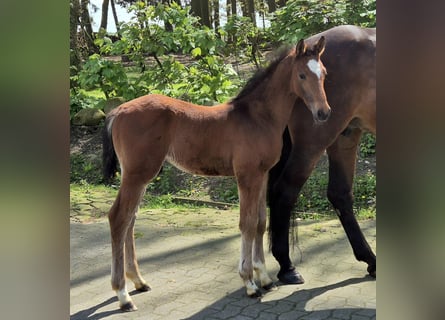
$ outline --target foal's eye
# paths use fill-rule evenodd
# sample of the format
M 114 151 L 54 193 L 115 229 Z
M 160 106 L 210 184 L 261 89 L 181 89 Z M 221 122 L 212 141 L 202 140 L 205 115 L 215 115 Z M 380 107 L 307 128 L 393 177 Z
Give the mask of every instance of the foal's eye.
M 305 74 L 301 73 L 300 75 L 299 73 L 299 78 L 303 80 L 307 78 L 306 77 Z

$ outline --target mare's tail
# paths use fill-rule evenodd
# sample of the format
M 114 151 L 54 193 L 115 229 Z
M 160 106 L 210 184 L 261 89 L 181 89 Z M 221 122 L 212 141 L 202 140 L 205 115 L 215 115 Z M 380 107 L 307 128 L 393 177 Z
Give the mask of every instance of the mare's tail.
M 103 170 L 103 177 L 105 184 L 111 184 L 114 178 L 117 171 L 118 161 L 115 151 L 112 139 L 112 126 L 114 118 L 114 115 L 110 115 L 106 117 L 102 138 L 103 152 L 102 156 Z

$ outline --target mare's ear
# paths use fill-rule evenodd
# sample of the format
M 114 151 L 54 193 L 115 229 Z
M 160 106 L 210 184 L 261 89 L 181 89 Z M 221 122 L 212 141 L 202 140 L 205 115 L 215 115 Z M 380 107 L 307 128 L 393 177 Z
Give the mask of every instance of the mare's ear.
M 297 44 L 296 47 L 296 57 L 299 57 L 304 55 L 306 51 L 306 44 L 304 43 L 304 39 L 300 39 Z
M 319 56 L 323 53 L 325 49 L 325 45 L 326 41 L 324 35 L 323 37 L 322 35 L 316 45 L 315 43 L 314 49 L 315 53 Z

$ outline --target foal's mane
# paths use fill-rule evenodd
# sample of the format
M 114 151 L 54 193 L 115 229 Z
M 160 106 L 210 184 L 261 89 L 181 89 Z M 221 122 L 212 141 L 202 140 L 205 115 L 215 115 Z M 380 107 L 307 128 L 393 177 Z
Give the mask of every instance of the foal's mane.
M 289 54 L 290 47 L 283 47 L 277 51 L 274 55 L 275 57 L 269 65 L 265 68 L 261 68 L 256 71 L 254 75 L 250 78 L 246 84 L 236 97 L 231 100 L 232 103 L 239 102 L 243 98 L 251 93 L 259 84 L 263 82 L 271 76 L 277 67 L 280 62 Z

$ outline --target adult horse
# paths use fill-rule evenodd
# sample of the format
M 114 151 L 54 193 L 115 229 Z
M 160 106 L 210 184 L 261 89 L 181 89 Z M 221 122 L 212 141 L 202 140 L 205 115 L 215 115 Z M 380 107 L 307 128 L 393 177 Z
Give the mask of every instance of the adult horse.
M 355 170 L 357 149 L 363 131 L 376 132 L 376 28 L 361 28 L 354 26 L 338 26 L 306 39 L 307 44 L 312 44 L 321 36 L 326 37 L 326 48 L 321 60 L 328 71 L 325 81 L 325 90 L 332 112 L 329 120 L 320 125 L 317 120 L 305 107 L 305 101 L 298 99 L 292 112 L 288 127 L 283 137 L 283 149 L 280 161 L 270 172 L 268 186 L 268 201 L 270 209 L 270 217 L 269 234 L 272 253 L 281 266 L 277 276 L 282 283 L 303 283 L 304 279 L 295 269 L 289 257 L 289 232 L 291 212 L 298 194 L 325 150 L 329 160 L 329 179 L 327 195 L 337 213 L 351 245 L 356 259 L 367 263 L 369 275 L 376 277 L 376 257 L 363 235 L 353 213 L 353 200 L 352 187 Z
M 109 213 L 112 250 L 112 269 L 111 276 L 112 288 L 116 291 L 121 309 L 128 311 L 136 309 L 126 289 L 125 275 L 132 281 L 138 291 L 148 291 L 150 287 L 140 274 L 136 257 L 133 232 L 137 208 L 149 181 L 156 176 L 165 160 L 184 170 L 194 174 L 226 176 L 236 176 L 240 201 L 241 256 L 239 266 L 239 272 L 249 296 L 256 296 L 262 294 L 252 278 L 254 269 L 262 288 L 269 289 L 274 286 L 266 271 L 263 248 L 263 237 L 266 227 L 266 195 L 268 172 L 279 160 L 282 146 L 282 136 L 297 98 L 302 98 L 317 121 L 325 121 L 331 112 L 324 91 L 325 69 L 320 60 L 325 44 L 325 37 L 321 37 L 307 49 L 303 39 L 299 41 L 296 48 L 284 54 L 260 74 L 252 78 L 239 95 L 230 102 L 212 107 L 200 106 L 160 95 L 147 95 L 125 103 L 109 113 L 105 122 L 103 155 L 104 165 L 104 176 L 107 181 L 114 176 L 119 161 L 121 168 L 121 187 Z

